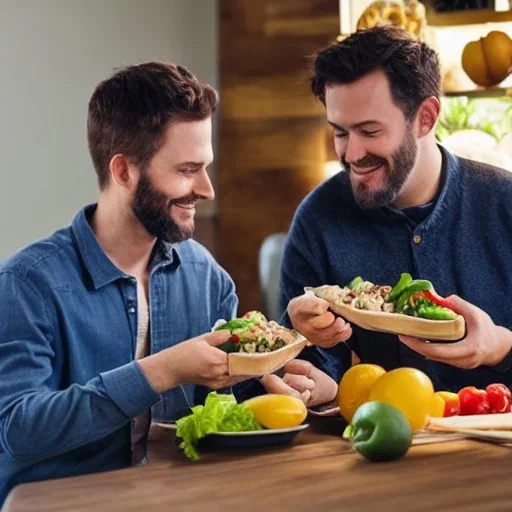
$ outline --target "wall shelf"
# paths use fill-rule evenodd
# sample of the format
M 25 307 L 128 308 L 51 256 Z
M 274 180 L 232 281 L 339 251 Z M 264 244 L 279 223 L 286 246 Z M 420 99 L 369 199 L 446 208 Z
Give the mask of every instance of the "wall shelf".
M 472 90 L 460 91 L 446 91 L 442 92 L 443 95 L 448 97 L 459 96 L 465 96 L 475 98 L 496 97 L 507 96 L 512 98 L 512 88 L 498 87 L 491 87 L 493 88 L 485 89 L 481 88 Z
M 427 19 L 430 26 L 452 26 L 474 24 L 491 23 L 508 22 L 512 21 L 512 11 L 499 12 L 491 9 L 482 9 L 442 12 L 436 12 L 434 8 L 431 0 L 421 0 L 425 6 Z

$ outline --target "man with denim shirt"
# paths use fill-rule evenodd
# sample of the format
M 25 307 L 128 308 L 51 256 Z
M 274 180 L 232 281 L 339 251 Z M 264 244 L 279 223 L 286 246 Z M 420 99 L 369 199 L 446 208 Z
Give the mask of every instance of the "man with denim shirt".
M 320 185 L 302 202 L 296 213 L 285 245 L 282 269 L 282 290 L 288 309 L 284 320 L 306 336 L 315 346 L 303 355 L 338 381 L 351 363 L 351 350 L 362 362 L 379 364 L 387 369 L 409 366 L 421 369 L 431 377 L 436 389 L 456 391 L 469 384 L 482 388 L 496 381 L 512 387 L 512 309 L 509 304 L 512 287 L 512 174 L 507 171 L 455 156 L 437 144 L 434 130 L 440 111 L 440 75 L 438 57 L 432 49 L 397 28 L 382 27 L 358 32 L 320 51 L 315 57 L 312 90 L 326 107 L 327 121 L 332 126 L 336 153 L 344 170 Z M 369 331 L 350 324 L 329 312 L 329 303 L 303 291 L 304 287 L 331 284 L 345 285 L 358 275 L 377 284 L 395 284 L 403 271 L 431 281 L 442 296 L 449 296 L 455 310 L 466 318 L 466 336 L 456 343 L 429 343 L 413 338 Z
M 229 389 L 241 379 L 228 376 L 227 354 L 215 347 L 230 337 L 228 331 L 209 332 L 217 319 L 235 317 L 238 303 L 232 279 L 202 246 L 192 240 L 196 202 L 215 197 L 207 170 L 213 158 L 211 142 L 211 117 L 218 103 L 216 92 L 181 66 L 151 62 L 122 69 L 97 86 L 89 104 L 87 133 L 90 151 L 100 187 L 99 201 L 79 212 L 70 226 L 24 249 L 0 266 L 0 505 L 9 489 L 22 482 L 109 470 L 143 462 L 150 420 L 173 420 L 190 406 L 201 403 L 210 389 Z M 300 361 L 288 365 L 285 392 L 298 393 L 315 386 L 317 374 L 327 382 L 330 396 L 335 390 L 325 375 Z M 274 375 L 264 387 L 252 379 L 231 388 L 239 400 L 267 390 L 278 392 L 284 381 Z M 315 390 L 318 401 L 323 395 Z

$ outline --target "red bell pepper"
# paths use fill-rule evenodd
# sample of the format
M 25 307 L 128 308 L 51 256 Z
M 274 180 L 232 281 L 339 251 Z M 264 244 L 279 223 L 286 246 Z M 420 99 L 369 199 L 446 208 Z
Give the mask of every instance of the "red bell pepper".
M 440 296 L 435 291 L 431 290 L 426 290 L 417 293 L 412 296 L 410 300 L 412 305 L 414 305 L 415 301 L 420 298 L 426 299 L 433 303 L 437 305 L 448 309 L 453 310 L 453 305 L 450 300 Z
M 460 415 L 470 415 L 487 414 L 491 412 L 488 399 L 488 395 L 486 390 L 478 389 L 473 386 L 463 387 L 458 393 L 460 402 Z
M 503 384 L 495 383 L 497 384 L 492 384 L 486 387 L 486 393 L 487 391 L 489 405 L 492 413 L 506 413 L 511 412 L 512 394 L 509 388 Z

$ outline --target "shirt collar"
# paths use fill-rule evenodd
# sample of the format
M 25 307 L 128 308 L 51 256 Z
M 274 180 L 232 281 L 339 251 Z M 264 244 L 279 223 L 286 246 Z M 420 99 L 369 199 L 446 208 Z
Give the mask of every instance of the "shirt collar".
M 450 194 L 456 192 L 457 186 L 456 184 L 459 167 L 459 159 L 447 150 L 442 145 L 438 144 L 442 156 L 441 173 L 441 183 L 439 191 L 433 201 L 427 205 L 421 205 L 420 208 L 427 207 L 432 208 L 427 217 L 429 219 L 436 215 L 444 208 L 444 205 L 449 198 Z M 382 214 L 388 218 L 397 217 L 406 218 L 406 212 L 392 207 L 383 207 L 379 209 Z
M 75 217 L 72 222 L 71 228 L 82 260 L 92 280 L 95 290 L 117 280 L 129 278 L 129 276 L 118 268 L 114 264 L 107 256 L 98 242 L 90 224 L 90 220 L 98 204 L 91 204 L 82 209 Z M 155 250 L 155 254 L 151 263 L 151 269 L 172 264 L 177 267 L 180 262 L 179 254 L 175 246 L 172 244 L 158 240 Z

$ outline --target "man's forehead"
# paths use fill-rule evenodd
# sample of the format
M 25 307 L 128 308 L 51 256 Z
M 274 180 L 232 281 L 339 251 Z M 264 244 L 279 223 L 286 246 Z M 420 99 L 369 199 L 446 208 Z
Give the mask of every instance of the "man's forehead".
M 177 163 L 196 162 L 201 162 L 205 165 L 209 165 L 213 159 L 211 121 L 209 117 L 208 119 L 196 121 L 179 121 L 171 123 L 165 135 L 164 142 L 161 149 L 163 154 Z
M 384 123 L 392 113 L 396 112 L 397 108 L 393 101 L 387 80 L 383 72 L 373 72 L 350 84 L 331 84 L 326 87 L 326 104 L 328 120 L 334 123 L 341 120 L 345 123 L 353 124 L 371 120 Z

